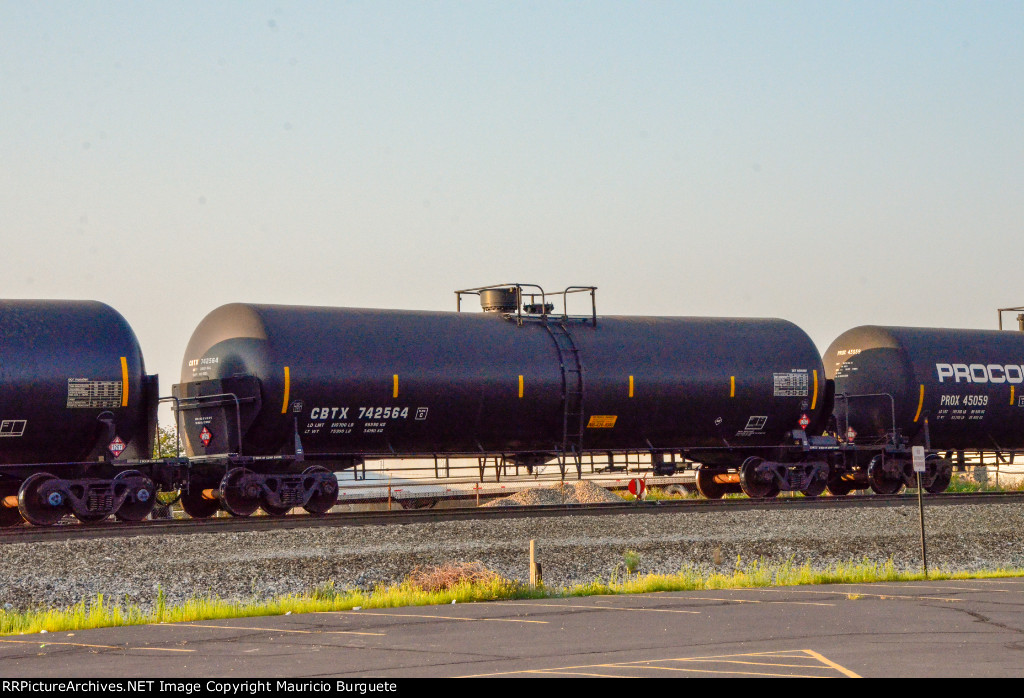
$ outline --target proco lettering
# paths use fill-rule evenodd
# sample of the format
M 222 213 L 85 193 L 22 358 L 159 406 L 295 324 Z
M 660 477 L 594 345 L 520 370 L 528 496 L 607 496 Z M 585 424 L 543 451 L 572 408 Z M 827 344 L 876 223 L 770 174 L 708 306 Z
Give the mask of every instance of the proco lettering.
M 945 382 L 988 383 L 999 384 L 1003 383 L 1018 384 L 1024 382 L 1024 366 L 1012 364 L 1007 365 L 995 364 L 965 364 L 937 363 L 936 368 L 938 380 L 941 384 Z

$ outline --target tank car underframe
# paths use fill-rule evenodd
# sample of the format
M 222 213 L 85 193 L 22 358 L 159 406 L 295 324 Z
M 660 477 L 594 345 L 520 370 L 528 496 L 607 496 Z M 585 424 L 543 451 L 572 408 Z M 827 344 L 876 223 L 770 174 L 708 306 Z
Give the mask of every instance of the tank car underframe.
M 790 433 L 791 443 L 773 448 L 740 448 L 713 451 L 710 458 L 702 456 L 699 450 L 688 449 L 685 454 L 688 458 L 701 463 L 696 474 L 697 490 L 708 499 L 717 499 L 731 493 L 742 493 L 752 498 L 771 498 L 783 491 L 798 491 L 809 497 L 818 496 L 824 491 L 831 472 L 832 454 L 841 446 L 835 438 L 824 436 L 808 436 L 800 430 Z
M 843 496 L 856 489 L 869 489 L 878 494 L 896 494 L 905 487 L 917 488 L 917 476 L 913 469 L 911 447 L 904 445 L 862 445 L 844 444 L 838 448 L 832 458 L 832 465 L 827 487 L 830 493 L 836 496 Z M 921 485 L 925 491 L 935 494 L 945 491 L 950 483 L 954 465 L 942 451 L 931 450 L 926 452 L 925 470 L 921 475 Z
M 818 496 L 825 490 L 830 471 L 829 462 L 823 454 L 807 454 L 805 459 L 783 462 L 758 456 L 748 456 L 738 467 L 702 464 L 697 470 L 696 481 L 698 492 L 710 499 L 717 499 L 729 493 L 742 493 L 752 498 L 769 498 L 777 496 L 781 491 L 798 491 L 809 497 Z
M 258 508 L 272 516 L 283 516 L 291 509 L 300 507 L 312 514 L 324 514 L 336 503 L 338 489 L 337 477 L 332 470 L 322 465 L 306 463 L 302 458 L 292 457 L 261 456 L 252 457 L 228 455 L 193 458 L 188 480 L 182 490 L 182 506 L 192 518 L 208 518 L 221 508 L 234 516 L 242 517 L 252 515 Z M 346 461 L 348 468 L 354 464 Z
M 157 502 L 157 491 L 175 491 L 184 481 L 188 466 L 187 459 L 161 459 L 129 460 L 113 462 L 84 462 L 5 465 L 0 468 L 0 526 L 19 525 L 23 520 L 36 525 L 53 525 L 70 513 L 85 524 L 101 521 L 112 515 L 123 521 L 139 521 L 147 517 Z

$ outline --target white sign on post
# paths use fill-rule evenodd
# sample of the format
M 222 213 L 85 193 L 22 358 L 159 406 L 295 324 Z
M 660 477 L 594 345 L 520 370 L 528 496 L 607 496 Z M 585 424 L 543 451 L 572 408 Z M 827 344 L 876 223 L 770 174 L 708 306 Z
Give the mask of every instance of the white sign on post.
M 923 446 L 912 446 L 913 471 L 920 473 L 925 472 L 925 452 Z

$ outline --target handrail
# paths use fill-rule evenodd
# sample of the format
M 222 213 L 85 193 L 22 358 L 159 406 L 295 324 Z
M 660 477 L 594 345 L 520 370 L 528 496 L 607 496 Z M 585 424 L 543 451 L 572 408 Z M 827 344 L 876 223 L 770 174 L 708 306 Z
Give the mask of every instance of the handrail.
M 896 435 L 895 404 L 895 400 L 892 394 L 888 393 L 847 394 L 845 393 L 839 393 L 834 396 L 834 400 L 845 400 L 845 421 L 847 429 L 849 428 L 849 400 L 859 398 L 888 397 L 891 404 L 891 411 L 892 427 L 891 434 L 895 443 Z
M 1010 308 L 1004 308 L 998 309 L 998 324 L 999 330 L 1003 330 L 1003 312 L 1019 312 L 1017 319 L 1019 324 L 1019 329 L 1024 332 L 1024 314 L 1020 311 L 1024 311 L 1024 307 L 1014 307 Z
M 539 315 L 543 317 L 548 315 L 547 300 L 548 295 L 542 287 L 536 284 L 509 282 L 511 283 L 495 284 L 454 291 L 457 297 L 457 312 L 461 312 L 462 295 L 480 295 L 483 291 L 514 288 L 516 293 L 516 310 L 515 314 L 518 324 L 522 325 L 522 320 L 524 313 L 524 296 L 528 297 L 531 305 L 536 306 L 536 299 L 539 295 L 541 299 L 541 313 L 526 313 L 530 315 Z M 596 327 L 597 323 L 596 304 L 596 286 L 568 286 L 561 293 L 563 302 L 562 315 L 563 321 L 569 319 L 568 308 L 568 294 L 577 293 L 589 292 L 591 296 L 591 324 Z M 524 289 L 536 289 L 535 294 L 527 291 L 524 294 Z
M 234 400 L 236 409 L 236 422 L 238 441 L 238 455 L 243 455 L 242 448 L 242 432 L 241 428 L 240 399 L 235 393 L 220 393 L 216 394 L 188 397 L 178 400 L 178 408 L 180 411 L 182 402 L 193 402 L 198 403 L 204 400 L 211 400 L 217 398 L 226 398 L 230 397 Z M 247 398 L 246 401 L 252 401 L 254 398 Z

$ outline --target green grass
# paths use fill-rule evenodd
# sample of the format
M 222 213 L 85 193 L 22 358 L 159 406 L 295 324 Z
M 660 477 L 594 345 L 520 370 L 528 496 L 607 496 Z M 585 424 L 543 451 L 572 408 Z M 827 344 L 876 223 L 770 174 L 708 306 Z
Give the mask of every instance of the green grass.
M 954 474 L 947 492 L 961 493 L 980 492 L 1017 492 L 1024 491 L 1024 480 L 1018 483 L 1011 484 L 1007 484 L 1004 477 L 997 487 L 995 473 L 990 473 L 988 477 L 988 482 L 983 484 L 976 481 L 970 477 L 958 474 Z
M 499 578 L 489 583 L 462 583 L 444 591 L 426 592 L 405 584 L 364 592 L 357 590 L 335 590 L 333 584 L 324 585 L 307 594 L 288 595 L 265 601 L 230 601 L 217 598 L 193 598 L 180 605 L 168 606 L 160 589 L 150 611 L 144 611 L 136 604 L 112 602 L 101 594 L 88 601 L 84 600 L 69 609 L 41 610 L 14 613 L 0 610 L 0 636 L 9 635 L 80 630 L 93 628 L 158 623 L 173 623 L 203 620 L 351 610 L 355 608 L 381 608 L 475 602 L 514 598 L 538 598 L 548 595 L 542 590 L 531 590 L 520 583 Z
M 665 575 L 632 573 L 640 563 L 639 553 L 627 551 L 623 564 L 609 579 L 555 590 L 542 587 L 531 589 L 526 584 L 497 577 L 485 582 L 458 582 L 444 590 L 428 592 L 407 582 L 366 592 L 355 590 L 337 590 L 331 582 L 306 594 L 285 596 L 270 600 L 228 601 L 215 598 L 194 598 L 180 605 L 168 606 L 163 592 L 159 589 L 149 611 L 128 602 L 116 603 L 101 595 L 67 609 L 18 612 L 0 611 L 0 635 L 11 635 L 66 631 L 104 627 L 305 613 L 458 603 L 486 602 L 490 600 L 569 597 L 801 585 L 925 580 L 923 573 L 897 570 L 892 560 L 882 563 L 850 561 L 816 569 L 808 562 L 798 566 L 791 560 L 781 564 L 767 564 L 760 560 L 745 563 L 737 558 L 735 570 L 727 573 L 706 572 L 695 566 L 686 566 L 677 573 Z M 1024 569 L 1015 568 L 975 572 L 933 570 L 927 580 L 1019 577 L 1024 576 Z

